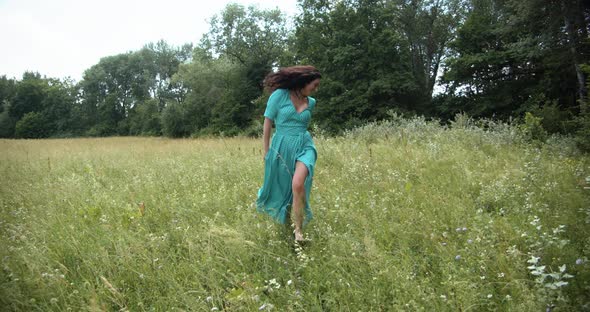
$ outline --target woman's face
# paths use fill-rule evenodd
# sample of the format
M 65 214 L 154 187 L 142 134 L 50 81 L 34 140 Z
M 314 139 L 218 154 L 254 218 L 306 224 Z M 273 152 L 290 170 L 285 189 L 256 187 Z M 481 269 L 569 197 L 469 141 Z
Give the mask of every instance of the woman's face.
M 304 96 L 308 96 L 312 93 L 316 91 L 319 86 L 320 82 L 320 80 L 319 78 L 314 80 L 305 86 L 301 91 L 302 95 Z

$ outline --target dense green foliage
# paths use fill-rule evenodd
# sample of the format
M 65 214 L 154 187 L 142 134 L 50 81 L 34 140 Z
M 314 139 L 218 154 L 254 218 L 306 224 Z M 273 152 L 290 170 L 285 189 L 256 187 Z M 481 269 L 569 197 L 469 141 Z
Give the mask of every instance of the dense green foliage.
M 155 138 L 112 138 L 41 140 L 0 140 L 0 260 L 0 306 L 9 311 L 215 311 L 360 311 L 585 311 L 590 304 L 590 189 L 590 157 L 578 153 L 572 140 L 548 140 L 547 144 L 528 143 L 529 129 L 459 116 L 447 128 L 421 118 L 405 120 L 393 115 L 391 119 L 352 130 L 337 138 L 315 134 L 319 157 L 311 200 L 314 218 L 304 230 L 312 242 L 302 249 L 293 249 L 289 231 L 253 209 L 257 190 L 263 181 L 261 146 L 259 139 L 233 138 L 178 140 Z
M 253 132 L 260 122 L 266 96 L 261 84 L 263 78 L 275 68 L 297 64 L 312 64 L 319 68 L 323 75 L 314 122 L 330 133 L 339 133 L 370 121 L 384 119 L 391 110 L 409 115 L 422 115 L 447 121 L 462 112 L 474 117 L 523 120 L 527 112 L 538 118 L 547 133 L 583 134 L 588 132 L 588 67 L 590 63 L 590 40 L 588 34 L 590 7 L 588 1 L 508 0 L 299 0 L 299 13 L 291 20 L 278 10 L 264 10 L 232 4 L 211 18 L 209 30 L 197 45 L 173 47 L 163 41 L 147 44 L 142 50 L 106 57 L 86 71 L 80 82 L 47 78 L 35 73 L 25 73 L 20 81 L 0 76 L 0 137 L 108 136 L 113 135 L 163 135 L 175 137 Z M 581 135 L 580 147 L 590 145 Z
M 338 131 L 370 120 L 381 119 L 392 109 L 403 112 L 432 115 L 431 99 L 436 78 L 442 58 L 447 53 L 447 46 L 457 26 L 461 10 L 458 1 L 389 1 L 323 1 L 307 0 L 301 2 L 302 12 L 297 19 L 296 42 L 299 59 L 318 66 L 325 74 L 318 97 L 325 102 L 318 107 L 319 122 L 323 128 Z
M 472 3 L 471 13 L 459 30 L 452 47 L 456 54 L 449 59 L 449 66 L 444 78 L 452 91 L 447 95 L 464 95 L 467 100 L 460 106 L 447 108 L 452 115 L 458 110 L 463 110 L 473 115 L 498 116 L 505 117 L 556 103 L 560 109 L 570 113 L 580 113 L 580 103 L 586 101 L 585 76 L 579 65 L 589 62 L 590 42 L 588 37 L 586 21 L 590 13 L 588 3 L 581 1 L 551 1 L 537 0 L 525 1 L 515 0 L 501 1 L 477 0 Z

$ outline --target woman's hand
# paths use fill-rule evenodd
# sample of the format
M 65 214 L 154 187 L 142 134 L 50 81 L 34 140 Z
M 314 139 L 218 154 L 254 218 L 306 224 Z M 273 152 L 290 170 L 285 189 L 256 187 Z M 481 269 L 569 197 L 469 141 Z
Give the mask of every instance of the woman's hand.
M 266 117 L 263 126 L 263 149 L 265 152 L 263 155 L 263 161 L 265 160 L 269 150 L 270 134 L 271 134 L 273 121 Z

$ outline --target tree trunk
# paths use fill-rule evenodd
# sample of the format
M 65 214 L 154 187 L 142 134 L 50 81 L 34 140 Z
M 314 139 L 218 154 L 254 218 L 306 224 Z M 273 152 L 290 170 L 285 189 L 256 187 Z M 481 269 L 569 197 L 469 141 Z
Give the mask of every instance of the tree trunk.
M 582 71 L 579 60 L 580 58 L 576 47 L 580 42 L 578 34 L 578 30 L 574 24 L 573 18 L 570 14 L 574 14 L 571 9 L 569 11 L 565 4 L 562 4 L 563 13 L 565 25 L 566 32 L 568 37 L 568 42 L 569 48 L 576 74 L 577 81 L 578 85 L 578 100 L 580 104 L 580 113 L 586 113 L 588 104 L 587 101 L 586 74 Z

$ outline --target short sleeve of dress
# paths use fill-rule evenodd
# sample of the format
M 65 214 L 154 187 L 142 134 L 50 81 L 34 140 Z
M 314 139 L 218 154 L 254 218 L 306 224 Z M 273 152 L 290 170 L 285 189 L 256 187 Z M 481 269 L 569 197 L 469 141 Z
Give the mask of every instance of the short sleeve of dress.
M 278 113 L 279 108 L 281 99 L 282 99 L 282 90 L 278 89 L 277 88 L 270 96 L 267 102 L 267 105 L 264 114 L 264 116 L 274 121 L 275 120 Z
M 309 107 L 312 111 L 315 107 L 316 103 L 316 99 L 312 97 L 308 97 L 309 101 Z

